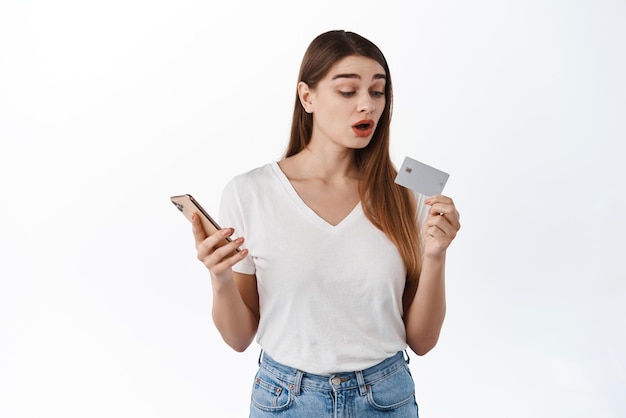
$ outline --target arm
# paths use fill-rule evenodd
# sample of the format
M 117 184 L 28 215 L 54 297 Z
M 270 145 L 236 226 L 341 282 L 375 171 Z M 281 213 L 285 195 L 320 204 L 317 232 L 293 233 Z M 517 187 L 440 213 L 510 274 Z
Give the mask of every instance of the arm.
M 430 351 L 437 343 L 446 313 L 445 284 L 445 255 L 438 259 L 424 260 L 422 266 L 417 292 L 405 315 L 405 323 L 408 345 L 417 355 L 423 355 Z
M 233 272 L 232 266 L 246 257 L 249 252 L 245 249 L 229 257 L 237 247 L 243 244 L 243 238 L 238 238 L 227 244 L 216 249 L 215 245 L 224 237 L 230 236 L 234 231 L 230 228 L 225 228 L 208 237 L 201 224 L 198 217 L 195 213 L 192 218 L 193 233 L 196 241 L 197 257 L 209 269 L 212 281 L 213 297 L 213 305 L 212 312 L 213 320 L 224 341 L 236 351 L 241 352 L 245 350 L 253 340 L 257 330 L 259 321 L 259 312 L 258 295 L 255 276 Z
M 243 352 L 251 343 L 255 337 L 259 322 L 258 299 L 255 276 L 233 272 L 232 280 L 221 282 L 212 277 L 213 297 L 213 303 L 212 314 L 213 320 L 224 341 L 236 351 Z
M 427 199 L 425 203 L 432 206 L 422 228 L 422 234 L 424 238 L 423 261 L 417 291 L 404 316 L 408 345 L 417 355 L 423 355 L 430 351 L 437 343 L 446 313 L 445 284 L 445 262 L 447 249 L 460 227 L 459 214 L 450 198 L 439 195 Z

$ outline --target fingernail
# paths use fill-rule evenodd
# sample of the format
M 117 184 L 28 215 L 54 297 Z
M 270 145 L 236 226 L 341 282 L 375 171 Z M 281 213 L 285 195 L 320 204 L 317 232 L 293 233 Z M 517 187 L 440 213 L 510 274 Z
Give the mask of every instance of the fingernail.
M 239 245 L 243 244 L 244 240 L 243 236 L 238 238 L 233 241 Z
M 229 236 L 233 232 L 232 228 L 226 228 L 221 231 L 221 232 L 224 237 Z

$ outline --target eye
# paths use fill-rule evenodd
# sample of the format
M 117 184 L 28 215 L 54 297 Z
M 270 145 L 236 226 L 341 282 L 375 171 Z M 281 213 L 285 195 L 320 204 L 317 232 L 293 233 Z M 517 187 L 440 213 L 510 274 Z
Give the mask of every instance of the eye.
M 355 92 L 353 91 L 340 91 L 340 94 L 344 97 L 349 98 L 353 96 L 354 96 Z
M 370 95 L 375 98 L 384 97 L 385 94 L 384 91 L 370 91 Z

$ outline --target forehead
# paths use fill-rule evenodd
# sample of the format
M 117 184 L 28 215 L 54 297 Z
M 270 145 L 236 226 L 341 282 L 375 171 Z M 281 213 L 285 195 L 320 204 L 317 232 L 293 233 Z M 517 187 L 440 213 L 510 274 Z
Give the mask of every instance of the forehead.
M 361 78 L 369 81 L 373 78 L 380 78 L 380 75 L 386 75 L 383 67 L 378 62 L 373 59 L 361 56 L 348 56 L 335 63 L 330 69 L 327 76 L 331 80 L 338 75 L 357 75 Z

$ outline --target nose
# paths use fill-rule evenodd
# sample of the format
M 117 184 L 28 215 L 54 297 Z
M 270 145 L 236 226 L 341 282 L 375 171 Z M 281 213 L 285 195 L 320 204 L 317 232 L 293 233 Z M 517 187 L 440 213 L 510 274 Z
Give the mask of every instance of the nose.
M 375 110 L 375 106 L 374 102 L 372 98 L 369 94 L 367 94 L 362 96 L 358 103 L 357 108 L 358 112 L 362 112 L 366 114 L 371 114 Z

